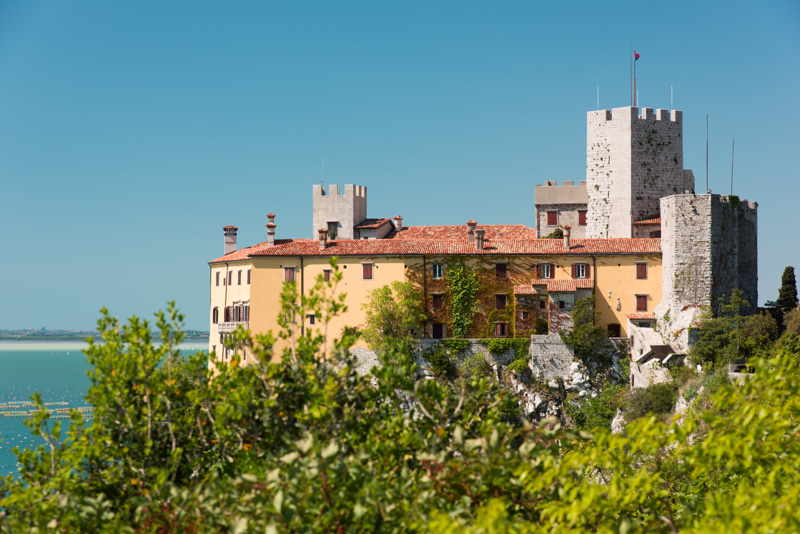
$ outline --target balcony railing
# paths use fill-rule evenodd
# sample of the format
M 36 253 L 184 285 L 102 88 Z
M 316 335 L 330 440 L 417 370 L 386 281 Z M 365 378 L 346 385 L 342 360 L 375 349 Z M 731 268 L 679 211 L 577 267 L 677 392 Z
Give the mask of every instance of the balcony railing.
M 218 332 L 223 333 L 231 332 L 235 331 L 241 325 L 244 329 L 248 329 L 249 325 L 248 321 L 238 321 L 236 322 L 224 322 L 218 323 Z

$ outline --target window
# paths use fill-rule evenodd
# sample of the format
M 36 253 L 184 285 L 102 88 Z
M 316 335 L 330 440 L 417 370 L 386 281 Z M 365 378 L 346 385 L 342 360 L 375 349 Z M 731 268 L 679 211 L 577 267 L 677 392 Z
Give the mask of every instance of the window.
M 554 273 L 552 264 L 547 263 L 537 264 L 537 277 L 541 279 L 552 279 Z
M 219 286 L 220 282 L 220 271 L 216 272 L 216 286 Z
M 572 265 L 572 277 L 580 279 L 590 278 L 590 265 L 583 263 L 577 263 Z
M 442 339 L 444 336 L 444 325 L 441 323 L 433 323 L 432 326 L 432 338 L 435 339 Z
M 636 278 L 639 279 L 647 279 L 647 263 L 641 263 L 637 262 L 636 265 Z
M 565 301 L 563 300 L 559 300 L 558 303 L 558 308 L 561 309 L 565 309 Z
M 506 279 L 507 277 L 507 264 L 503 263 L 496 263 L 495 266 L 496 274 L 497 278 L 502 279 Z
M 336 238 L 338 225 L 338 222 L 328 222 L 328 239 L 333 240 L 337 239 Z
M 214 324 L 218 324 L 219 318 L 219 309 L 218 307 L 214 307 L 212 313 L 212 323 Z
M 556 211 L 547 211 L 547 225 L 550 226 L 558 226 L 558 212 Z
M 224 322 L 232 322 L 233 312 L 233 308 L 232 306 L 228 306 L 224 308 Z
M 238 270 L 237 279 L 238 277 L 237 285 L 241 285 L 242 281 L 242 270 Z
M 441 294 L 433 294 L 432 297 L 432 306 L 434 310 L 442 310 L 443 308 L 443 295 Z
M 647 295 L 636 295 L 636 311 L 639 312 L 647 311 Z
M 233 278 L 233 271 L 229 271 L 228 274 L 228 280 L 227 284 L 230 286 L 234 284 L 232 284 Z
M 504 294 L 496 294 L 495 297 L 495 309 L 498 310 L 503 310 L 506 308 L 507 300 L 507 296 Z
M 308 317 L 308 321 L 310 325 L 315 325 L 315 314 L 309 314 Z
M 520 312 L 519 316 L 521 320 L 528 320 L 529 316 L 529 312 L 524 310 Z
M 362 279 L 367 280 L 372 280 L 373 278 L 373 264 L 371 263 L 366 263 L 362 264 Z
M 579 225 L 587 225 L 587 210 L 578 210 L 578 221 Z
M 540 300 L 539 301 L 539 309 L 543 309 L 542 310 L 546 309 L 546 303 L 544 299 Z
M 325 282 L 329 282 L 331 278 L 331 271 L 330 269 L 327 269 L 323 270 L 323 279 Z
M 247 285 L 250 285 L 251 283 L 251 271 L 249 268 L 247 271 Z
M 507 336 L 507 323 L 495 323 L 495 335 L 498 337 L 503 337 Z
M 432 266 L 432 277 L 435 279 L 439 279 L 443 278 L 444 265 L 439 263 L 434 263 Z
M 607 333 L 608 337 L 621 337 L 621 325 L 617 324 L 609 324 L 607 327 Z
M 285 267 L 284 270 L 284 281 L 287 282 L 294 282 L 295 280 L 295 268 L 293 267 Z

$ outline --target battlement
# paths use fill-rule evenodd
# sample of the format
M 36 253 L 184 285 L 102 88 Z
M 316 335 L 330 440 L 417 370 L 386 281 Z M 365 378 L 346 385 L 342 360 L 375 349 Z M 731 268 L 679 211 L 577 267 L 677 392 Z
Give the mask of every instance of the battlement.
M 327 194 L 324 187 L 322 184 L 313 184 L 313 196 L 330 196 L 359 197 L 366 198 L 367 192 L 366 186 L 362 186 L 350 184 L 344 185 L 343 192 L 340 192 L 339 184 L 329 184 Z
M 535 186 L 538 187 L 559 187 L 570 186 L 575 187 L 574 181 L 563 181 L 561 186 L 558 186 L 558 182 L 554 180 L 549 180 L 544 182 L 544 186 Z M 586 180 L 580 180 L 578 186 L 586 186 Z
M 654 108 L 642 108 L 640 112 L 638 107 L 624 107 L 611 110 L 600 110 L 588 112 L 589 118 L 595 122 L 604 121 L 628 122 L 632 123 L 635 121 L 650 121 L 682 123 L 682 110 L 675 110 L 659 109 L 654 111 Z

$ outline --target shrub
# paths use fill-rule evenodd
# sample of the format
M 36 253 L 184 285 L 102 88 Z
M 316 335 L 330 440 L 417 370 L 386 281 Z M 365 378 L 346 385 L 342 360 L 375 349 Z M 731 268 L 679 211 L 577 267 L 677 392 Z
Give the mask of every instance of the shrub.
M 635 388 L 629 392 L 625 405 L 625 416 L 626 420 L 631 421 L 639 418 L 651 413 L 658 415 L 663 416 L 669 413 L 674 409 L 677 399 L 677 388 L 675 384 L 670 382 L 653 384 L 646 388 Z
M 513 361 L 509 366 L 510 370 L 516 373 L 522 373 L 530 368 L 528 366 L 528 361 L 525 359 L 519 359 Z
M 455 371 L 455 367 L 453 359 L 448 352 L 447 348 L 442 343 L 438 343 L 434 346 L 423 351 L 422 356 L 430 365 L 431 371 L 438 377 L 445 377 L 452 376 Z
M 606 384 L 604 388 L 597 397 L 585 399 L 582 403 L 573 401 L 566 404 L 566 412 L 572 417 L 577 428 L 583 430 L 592 430 L 598 428 L 603 428 L 609 430 L 617 409 L 620 406 L 626 387 L 621 385 L 612 385 Z
M 492 372 L 492 367 L 482 354 L 478 353 L 467 356 L 459 367 L 460 374 L 465 378 L 472 380 L 486 377 Z

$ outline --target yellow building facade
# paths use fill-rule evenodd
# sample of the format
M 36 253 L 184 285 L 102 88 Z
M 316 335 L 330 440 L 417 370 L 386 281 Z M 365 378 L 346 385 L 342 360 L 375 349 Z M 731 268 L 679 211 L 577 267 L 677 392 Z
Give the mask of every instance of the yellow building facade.
M 232 350 L 224 348 L 225 337 L 241 325 L 255 333 L 279 332 L 280 296 L 285 283 L 295 282 L 299 294 L 305 294 L 315 283 L 318 276 L 329 278 L 331 257 L 336 257 L 342 278 L 336 292 L 345 294 L 347 311 L 327 325 L 330 339 L 339 335 L 345 326 L 360 327 L 367 321 L 363 306 L 372 291 L 395 281 L 412 282 L 423 296 L 427 320 L 418 329 L 419 338 L 448 338 L 449 332 L 447 269 L 461 262 L 478 275 L 479 285 L 475 316 L 469 337 L 523 337 L 568 329 L 571 325 L 570 313 L 576 300 L 593 294 L 600 325 L 612 337 L 626 337 L 630 317 L 643 321 L 652 321 L 652 311 L 661 299 L 661 256 L 659 239 L 535 239 L 535 229 L 523 226 L 480 226 L 472 221 L 464 226 L 399 226 L 380 239 L 328 239 L 322 228 L 319 239 L 272 239 L 254 246 L 237 250 L 230 246 L 230 229 L 226 235 L 228 253 L 210 262 L 210 351 L 220 361 L 230 360 Z M 319 327 L 319 319 L 308 312 L 305 317 L 292 319 L 304 329 Z M 254 361 L 245 349 L 241 355 L 243 365 Z M 282 347 L 279 339 L 275 354 L 279 354 Z

